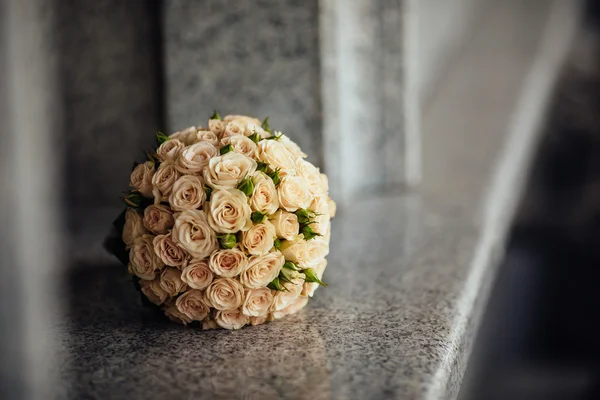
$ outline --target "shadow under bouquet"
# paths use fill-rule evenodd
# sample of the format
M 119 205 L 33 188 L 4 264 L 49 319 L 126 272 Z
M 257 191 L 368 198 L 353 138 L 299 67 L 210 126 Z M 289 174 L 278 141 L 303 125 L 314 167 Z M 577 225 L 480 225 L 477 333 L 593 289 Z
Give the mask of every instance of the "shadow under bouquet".
M 168 136 L 158 131 L 156 150 L 147 154 L 147 160 L 134 166 L 130 180 L 130 190 L 123 195 L 127 207 L 114 223 L 113 234 L 106 240 L 106 247 L 128 267 L 145 304 L 163 312 L 171 320 L 184 324 L 194 324 L 206 329 L 216 328 L 239 329 L 248 324 L 256 325 L 295 313 L 304 307 L 319 285 L 326 286 L 321 280 L 327 264 L 326 257 L 329 252 L 330 222 L 337 207 L 328 195 L 328 178 L 308 161 L 298 145 L 281 132 L 271 130 L 267 118 L 263 121 L 247 116 L 231 115 L 222 118 L 215 112 L 205 128 L 191 127 Z

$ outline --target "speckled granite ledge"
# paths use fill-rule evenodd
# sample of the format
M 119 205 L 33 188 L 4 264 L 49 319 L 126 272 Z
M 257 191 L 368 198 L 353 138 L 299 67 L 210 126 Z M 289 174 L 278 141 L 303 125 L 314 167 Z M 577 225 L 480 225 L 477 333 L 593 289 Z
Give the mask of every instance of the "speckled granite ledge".
M 82 269 L 70 280 L 71 294 L 66 300 L 71 306 L 67 320 L 58 325 L 61 334 L 58 398 L 234 399 L 239 398 L 274 399 L 450 399 L 456 397 L 482 310 L 533 152 L 546 103 L 575 23 L 566 1 L 552 14 L 550 1 L 497 2 L 482 31 L 460 62 L 468 68 L 455 68 L 448 76 L 426 114 L 423 137 L 423 184 L 416 192 L 382 196 L 375 193 L 342 208 L 334 221 L 329 269 L 325 277 L 331 286 L 318 292 L 305 311 L 288 319 L 236 332 L 220 331 L 203 332 L 160 323 L 142 310 L 123 267 L 101 265 Z M 87 260 L 83 253 L 78 253 L 79 263 Z

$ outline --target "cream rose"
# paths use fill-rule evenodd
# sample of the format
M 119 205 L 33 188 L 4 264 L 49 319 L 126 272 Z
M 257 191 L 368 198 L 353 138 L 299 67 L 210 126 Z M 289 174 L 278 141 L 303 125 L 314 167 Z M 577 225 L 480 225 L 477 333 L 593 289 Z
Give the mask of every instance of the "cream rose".
M 176 295 L 182 292 L 186 289 L 186 284 L 182 281 L 181 277 L 181 273 L 178 269 L 167 267 L 162 271 L 160 278 L 160 287 L 171 297 Z
M 242 115 L 228 115 L 223 118 L 224 123 L 225 122 L 229 122 L 235 120 L 239 122 L 244 125 L 251 124 L 260 126 L 261 125 L 261 121 L 256 118 L 248 116 Z
M 245 124 L 241 122 L 236 120 L 231 120 L 233 121 L 226 122 L 223 132 L 221 136 L 221 139 L 233 136 L 240 135 L 244 135 L 245 131 Z
M 156 153 L 158 159 L 162 162 L 169 161 L 173 162 L 176 161 L 179 155 L 185 146 L 180 140 L 176 139 L 171 139 L 162 143 L 158 148 Z
M 128 208 L 125 214 L 125 223 L 123 229 L 122 235 L 122 239 L 125 244 L 127 249 L 130 248 L 136 238 L 141 236 L 148 231 L 145 229 L 142 216 L 134 209 Z
M 174 223 L 173 213 L 168 206 L 162 205 L 149 205 L 144 211 L 144 216 L 143 220 L 145 228 L 153 233 L 158 234 L 166 233 L 168 229 L 172 228 Z
M 210 143 L 206 142 L 199 142 L 190 145 L 183 149 L 177 161 L 177 170 L 183 174 L 200 174 L 212 158 L 218 156 L 218 149 Z
M 206 289 L 213 281 L 213 274 L 208 265 L 208 260 L 193 260 L 186 263 L 183 268 L 181 276 L 182 279 L 190 288 L 202 290 Z
M 233 150 L 247 157 L 252 158 L 255 156 L 257 147 L 256 143 L 247 137 L 242 135 L 236 135 L 234 136 L 226 137 L 221 140 L 221 145 L 224 146 L 231 144 Z
M 305 264 L 308 259 L 308 242 L 304 240 L 303 235 L 297 235 L 291 240 L 287 240 L 281 244 L 281 251 L 284 256 L 286 260 L 291 261 L 297 264 Z
M 169 297 L 168 293 L 161 288 L 159 279 L 147 280 L 141 279 L 139 282 L 141 289 L 142 293 L 147 297 L 149 301 L 156 305 L 160 305 L 164 303 Z
M 268 316 L 263 316 L 259 317 L 250 317 L 249 319 L 249 323 L 254 326 L 262 324 L 266 322 Z
M 230 152 L 221 156 L 215 157 L 210 160 L 208 164 L 208 168 L 204 169 L 203 173 L 204 179 L 207 185 L 215 189 L 231 189 L 236 187 L 240 181 L 252 175 L 256 170 L 258 164 L 254 160 L 236 152 Z
M 157 276 L 155 271 L 161 269 L 164 265 L 154 251 L 152 242 L 154 236 L 147 234 L 135 239 L 129 253 L 130 260 L 129 271 L 142 279 L 148 280 L 152 280 Z
M 311 203 L 313 198 L 304 179 L 298 176 L 284 176 L 278 186 L 278 198 L 281 207 L 287 211 L 293 212 L 300 208 L 307 208 Z
M 174 211 L 182 211 L 194 209 L 199 209 L 205 201 L 206 196 L 202 180 L 199 177 L 191 175 L 183 175 L 174 184 L 169 198 L 169 202 Z
M 191 126 L 181 131 L 176 132 L 172 134 L 169 136 L 169 140 L 177 139 L 179 140 L 186 145 L 190 145 L 191 144 L 195 141 L 196 137 L 197 128 L 195 126 Z
M 208 204 L 208 220 L 212 229 L 220 233 L 235 233 L 241 230 L 248 230 L 252 224 L 251 219 L 251 210 L 244 193 L 236 189 L 228 189 L 226 190 L 217 190 L 212 193 L 210 201 Z
M 257 134 L 262 138 L 267 138 L 271 136 L 271 134 L 264 130 L 261 126 L 261 124 L 257 124 L 249 123 L 245 126 L 244 136 L 250 136 L 256 133 Z
M 247 316 L 254 317 L 266 316 L 273 302 L 273 295 L 271 290 L 265 287 L 262 288 L 246 290 L 244 302 L 242 306 L 242 313 Z
M 194 289 L 187 291 L 177 298 L 176 303 L 175 303 L 178 310 L 185 315 L 191 320 L 201 321 L 209 315 L 210 307 L 205 302 L 203 293 L 201 290 Z
M 273 180 L 264 173 L 260 171 L 256 171 L 253 175 L 254 189 L 250 201 L 250 205 L 253 210 L 268 215 L 275 213 L 279 209 L 279 204 L 277 190 L 273 182 Z
M 307 305 L 308 301 L 308 297 L 300 296 L 296 301 L 292 303 L 282 310 L 278 311 L 273 311 L 271 315 L 273 319 L 279 319 L 285 316 L 296 313 L 303 309 Z
M 288 240 L 292 240 L 298 235 L 300 227 L 299 226 L 298 218 L 295 214 L 287 212 L 282 210 L 279 210 L 269 218 L 275 229 L 277 237 Z
M 321 176 L 319 169 L 309 162 L 300 158 L 298 158 L 296 162 L 296 169 L 297 175 L 303 178 L 307 185 L 309 191 L 314 195 L 319 195 L 324 193 L 323 188 Z
M 279 135 L 279 137 L 278 141 L 283 145 L 292 153 L 295 158 L 306 158 L 307 156 L 300 148 L 296 143 L 292 141 L 289 137 L 285 135 L 280 132 L 276 132 L 275 135 Z
M 133 170 L 130 177 L 130 181 L 129 186 L 135 190 L 141 193 L 144 197 L 151 198 L 152 194 L 153 187 L 152 182 L 155 171 L 154 162 L 148 161 L 144 163 L 137 165 Z
M 279 291 L 274 295 L 272 307 L 272 311 L 279 311 L 284 309 L 297 300 L 300 296 L 303 288 L 304 280 L 304 275 L 302 273 L 299 278 L 295 279 L 291 282 L 284 283 L 285 290 Z
M 280 176 L 295 175 L 295 157 L 283 144 L 276 140 L 261 140 L 257 145 L 257 158 L 261 161 L 268 164 L 272 169 L 280 169 Z
M 154 199 L 156 204 L 167 200 L 172 190 L 172 188 L 175 182 L 180 176 L 180 174 L 177 170 L 172 162 L 167 161 L 162 163 L 161 163 L 158 169 L 152 178 L 153 192 Z
M 153 238 L 153 247 L 155 252 L 166 266 L 176 267 L 180 269 L 187 259 L 187 253 L 173 242 L 171 234 L 159 235 Z
M 206 330 L 217 329 L 219 328 L 219 326 L 215 321 L 214 319 L 210 319 L 210 317 L 209 317 L 202 322 L 202 330 Z
M 215 119 L 210 119 L 208 122 L 208 126 L 209 130 L 213 132 L 217 137 L 221 137 L 224 131 L 226 123 L 224 121 Z
M 336 214 L 337 208 L 335 201 L 330 198 L 328 198 L 328 206 L 329 214 L 330 218 L 334 218 Z
M 232 310 L 218 311 L 215 316 L 215 322 L 221 327 L 225 329 L 234 330 L 240 329 L 249 322 L 248 317 L 242 314 L 241 310 L 236 309 Z
M 164 306 L 163 310 L 166 316 L 172 321 L 181 324 L 186 325 L 192 322 L 192 320 L 178 309 L 175 301 L 171 301 L 166 305 Z
M 310 225 L 313 230 L 317 233 L 324 235 L 326 234 L 329 226 L 329 222 L 330 218 L 329 213 L 329 206 L 328 199 L 326 195 L 317 195 L 313 200 L 313 201 L 309 207 L 309 209 L 316 213 L 315 222 Z
M 328 241 L 326 237 L 316 237 L 306 242 L 307 246 L 306 259 L 304 263 L 301 263 L 300 267 L 310 267 L 316 265 L 324 259 L 329 253 L 329 245 Z
M 172 233 L 173 241 L 185 249 L 191 256 L 202 259 L 209 256 L 212 252 L 218 248 L 218 243 L 215 233 L 210 227 L 206 213 L 199 210 L 187 210 L 176 215 L 175 224 Z
M 268 253 L 273 247 L 276 236 L 276 232 L 274 227 L 270 222 L 267 221 L 253 225 L 249 230 L 243 232 L 241 244 L 250 255 L 260 255 Z
M 240 274 L 240 282 L 246 287 L 252 289 L 258 289 L 267 285 L 278 276 L 281 269 L 285 263 L 285 259 L 282 253 L 278 251 L 276 251 L 260 256 L 254 256 L 249 259 L 248 268 Z
M 211 255 L 208 264 L 211 271 L 222 277 L 232 278 L 240 274 L 248 266 L 248 260 L 245 253 L 236 248 L 231 249 L 218 250 Z
M 312 297 L 316 289 L 320 286 L 318 283 L 310 282 L 305 282 L 303 285 L 302 295 Z M 324 272 L 326 268 L 327 264 L 327 260 L 323 259 L 322 261 L 318 263 L 313 267 L 312 267 L 316 274 L 319 279 L 322 280 Z
M 230 310 L 235 309 L 241 306 L 244 300 L 244 289 L 241 283 L 236 280 L 229 278 L 216 278 L 208 287 L 205 292 L 205 299 L 209 305 L 218 310 Z
M 210 130 L 201 130 L 196 133 L 196 141 L 194 142 L 207 142 L 213 145 L 213 146 L 217 147 L 219 143 L 219 139 L 217 135 L 213 132 Z

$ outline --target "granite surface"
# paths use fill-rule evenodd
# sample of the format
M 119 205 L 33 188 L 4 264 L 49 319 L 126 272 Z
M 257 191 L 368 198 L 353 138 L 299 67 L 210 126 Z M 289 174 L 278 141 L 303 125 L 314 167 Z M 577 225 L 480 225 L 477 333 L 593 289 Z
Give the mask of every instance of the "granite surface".
M 80 256 L 80 264 L 69 281 L 70 295 L 64 299 L 69 309 L 65 319 L 57 322 L 60 338 L 57 398 L 157 398 L 358 399 L 373 398 L 424 399 L 451 399 L 457 395 L 478 324 L 530 162 L 549 91 L 569 37 L 571 19 L 563 15 L 542 34 L 551 8 L 547 1 L 511 1 L 497 4 L 472 46 L 461 59 L 468 68 L 456 68 L 442 86 L 426 115 L 423 128 L 423 183 L 417 191 L 382 194 L 375 191 L 340 208 L 334 221 L 329 266 L 324 278 L 331 286 L 318 290 L 305 310 L 287 319 L 234 332 L 220 331 L 204 332 L 163 323 L 142 309 L 123 267 Z M 102 215 L 96 215 L 99 228 L 107 219 Z M 539 54 L 541 37 L 548 37 L 543 46 Z M 507 20 L 513 29 L 507 33 Z M 531 80 L 530 71 L 538 78 Z

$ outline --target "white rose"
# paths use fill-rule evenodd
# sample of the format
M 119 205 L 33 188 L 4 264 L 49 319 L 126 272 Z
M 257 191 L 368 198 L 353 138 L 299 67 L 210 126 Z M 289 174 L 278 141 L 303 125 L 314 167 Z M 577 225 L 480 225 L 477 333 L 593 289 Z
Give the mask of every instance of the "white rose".
M 234 136 L 226 137 L 221 140 L 221 145 L 224 146 L 231 144 L 233 150 L 247 157 L 251 158 L 255 157 L 257 147 L 256 143 L 247 137 L 242 135 L 236 135 Z
M 182 292 L 186 289 L 186 284 L 182 281 L 181 277 L 181 273 L 178 269 L 167 267 L 162 271 L 160 278 L 160 287 L 171 297 L 176 295 Z
M 179 310 L 176 305 L 176 301 L 171 301 L 164 306 L 163 310 L 166 316 L 172 321 L 181 324 L 186 325 L 192 322 L 192 320 Z
M 267 286 L 270 282 L 278 276 L 281 269 L 285 263 L 285 259 L 282 253 L 278 251 L 276 251 L 260 256 L 254 256 L 249 259 L 248 268 L 240 274 L 240 282 L 246 287 L 252 289 L 256 289 Z
M 289 305 L 284 309 L 279 311 L 274 311 L 271 315 L 273 319 L 279 319 L 287 315 L 294 314 L 301 310 L 307 305 L 308 301 L 308 297 L 301 296 L 293 303 Z
M 241 122 L 236 120 L 231 120 L 233 121 L 226 122 L 223 132 L 221 136 L 221 139 L 233 136 L 240 135 L 244 135 L 245 131 L 245 124 Z
M 240 181 L 253 174 L 256 170 L 258 164 L 254 160 L 236 152 L 230 152 L 221 156 L 215 157 L 210 160 L 208 164 L 208 168 L 204 169 L 203 174 L 206 184 L 215 189 L 231 189 L 236 187 Z
M 141 236 L 147 232 L 144 226 L 142 216 L 134 209 L 128 208 L 125 214 L 125 223 L 123 229 L 122 235 L 122 239 L 125 244 L 127 249 L 130 248 L 136 238 Z
M 135 190 L 141 193 L 144 197 L 151 198 L 153 188 L 152 181 L 155 171 L 154 162 L 148 161 L 144 163 L 137 165 L 131 173 L 129 186 Z
M 319 169 L 309 162 L 298 157 L 296 164 L 296 171 L 298 176 L 302 177 L 305 181 L 307 185 L 310 192 L 314 195 L 324 194 L 321 176 Z
M 194 257 L 202 259 L 209 256 L 212 252 L 218 248 L 218 242 L 215 233 L 210 227 L 206 213 L 199 210 L 187 210 L 180 213 L 176 216 L 175 223 L 172 233 L 173 237 L 173 241 L 185 249 L 190 254 Z
M 272 169 L 280 169 L 280 176 L 293 175 L 295 174 L 295 158 L 293 155 L 283 144 L 276 140 L 261 140 L 257 146 L 257 158 L 261 161 L 268 164 Z
M 317 214 L 317 215 L 314 219 L 315 222 L 310 225 L 314 232 L 324 235 L 326 234 L 329 226 L 329 222 L 330 218 L 329 213 L 329 208 L 328 197 L 325 195 L 317 195 L 309 207 L 309 209 Z
M 153 238 L 153 247 L 156 254 L 157 254 L 164 264 L 168 266 L 176 267 L 181 269 L 187 258 L 187 255 L 185 251 L 174 243 L 170 234 L 165 235 L 159 235 Z
M 199 177 L 191 175 L 183 175 L 174 184 L 169 198 L 169 202 L 174 211 L 182 211 L 194 209 L 199 209 L 205 201 L 206 196 L 202 180 Z
M 263 129 L 260 124 L 248 123 L 247 125 L 246 123 L 244 135 L 246 136 L 250 136 L 256 133 L 257 134 L 262 138 L 267 138 L 271 136 L 268 132 Z
M 230 310 L 238 308 L 242 305 L 244 298 L 244 289 L 241 283 L 236 280 L 229 278 L 216 278 L 208 287 L 205 292 L 205 299 L 209 305 L 218 310 Z
M 300 148 L 300 147 L 287 136 L 281 133 L 281 132 L 277 132 L 274 134 L 279 135 L 279 137 L 278 141 L 282 144 L 292 153 L 295 158 L 306 158 L 307 156 Z
M 218 275 L 223 277 L 232 278 L 238 275 L 247 267 L 248 261 L 247 257 L 245 253 L 236 248 L 231 249 L 218 250 L 211 255 L 208 265 L 211 271 Z
M 279 311 L 284 309 L 297 300 L 300 296 L 303 288 L 304 280 L 304 275 L 301 273 L 299 278 L 295 279 L 291 282 L 286 282 L 282 285 L 286 288 L 282 291 L 277 291 L 273 299 L 272 311 Z
M 246 290 L 244 302 L 242 308 L 242 313 L 247 316 L 254 317 L 266 316 L 273 302 L 273 295 L 271 290 L 265 287 L 262 288 Z
M 278 198 L 281 207 L 287 211 L 293 212 L 300 208 L 307 208 L 311 203 L 313 198 L 304 179 L 298 176 L 284 176 L 278 186 Z
M 218 311 L 215 316 L 215 322 L 221 327 L 225 329 L 234 330 L 240 329 L 249 322 L 247 317 L 238 309 L 232 310 Z
M 144 216 L 143 220 L 145 228 L 153 233 L 158 234 L 166 233 L 168 229 L 172 228 L 174 223 L 173 213 L 168 206 L 162 205 L 149 205 L 144 211 Z
M 190 145 L 191 144 L 195 141 L 196 137 L 197 128 L 195 126 L 191 126 L 181 131 L 176 132 L 170 135 L 169 136 L 169 140 L 176 139 L 180 140 L 180 141 L 186 145 Z
M 337 210 L 337 206 L 335 202 L 335 201 L 330 198 L 328 198 L 328 204 L 329 214 L 330 218 L 334 218 Z
M 261 125 L 261 121 L 253 117 L 242 115 L 228 115 L 223 118 L 224 123 L 225 122 L 230 122 L 235 120 L 239 122 L 240 124 L 244 125 L 251 124 L 260 126 Z
M 183 174 L 200 174 L 212 158 L 218 156 L 218 149 L 210 143 L 206 142 L 197 142 L 199 143 L 194 143 L 183 149 L 177 161 L 177 170 Z
M 158 148 L 156 153 L 158 159 L 162 162 L 169 161 L 174 162 L 178 157 L 181 152 L 185 146 L 180 140 L 176 139 L 171 139 L 162 143 Z
M 217 147 L 219 143 L 219 139 L 217 135 L 213 132 L 210 130 L 201 130 L 196 133 L 196 141 L 194 142 L 207 142 L 213 145 L 213 146 Z
M 226 123 L 223 121 L 215 119 L 209 119 L 208 124 L 208 126 L 209 130 L 213 132 L 217 137 L 221 137 L 224 131 Z
M 141 279 L 139 282 L 141 289 L 142 293 L 147 297 L 149 301 L 156 305 L 160 305 L 164 303 L 168 298 L 168 293 L 163 290 L 160 286 L 160 279 L 148 280 Z
M 153 191 L 152 191 L 156 205 L 162 201 L 166 201 L 172 190 L 173 185 L 180 176 L 180 174 L 177 170 L 172 162 L 168 161 L 161 163 L 158 169 L 152 179 Z
M 272 179 L 264 173 L 260 171 L 256 171 L 253 175 L 254 189 L 250 201 L 251 208 L 255 211 L 257 211 L 267 215 L 271 215 L 277 211 L 279 207 L 278 195 L 277 190 Z
M 282 210 L 279 210 L 269 218 L 275 229 L 277 237 L 289 240 L 293 240 L 299 232 L 300 227 L 299 226 L 298 218 L 295 214 L 287 212 Z
M 303 285 L 302 296 L 307 296 L 312 297 L 315 291 L 320 285 L 314 282 L 305 282 Z M 322 280 L 324 272 L 326 268 L 327 264 L 327 260 L 323 259 L 322 261 L 316 264 L 313 268 L 318 278 Z
M 223 233 L 235 233 L 241 230 L 246 230 L 250 228 L 251 224 L 251 210 L 244 193 L 236 189 L 229 189 L 227 190 L 217 190 L 211 194 L 211 198 L 208 204 L 208 220 L 211 226 L 216 232 Z
M 254 326 L 262 324 L 266 322 L 268 316 L 262 316 L 258 317 L 250 317 L 249 319 L 249 323 Z
M 241 244 L 247 251 L 250 255 L 260 255 L 268 253 L 273 247 L 276 234 L 274 226 L 270 222 L 267 221 L 253 225 L 249 230 L 243 232 Z
M 308 259 L 308 250 L 307 241 L 305 241 L 303 235 L 297 235 L 291 240 L 287 240 L 281 244 L 281 251 L 284 256 L 286 260 L 291 261 L 297 264 L 305 264 Z
M 186 263 L 183 268 L 181 276 L 182 279 L 190 288 L 202 290 L 206 289 L 213 281 L 213 274 L 208 265 L 208 260 L 193 260 Z
M 196 289 L 187 291 L 177 298 L 176 303 L 175 303 L 178 310 L 185 315 L 191 320 L 202 321 L 209 315 L 210 307 L 205 302 L 203 292 Z
M 306 259 L 304 263 L 301 263 L 300 267 L 311 267 L 316 265 L 324 259 L 329 253 L 329 245 L 328 241 L 326 237 L 316 237 L 308 241 L 306 241 L 307 245 Z
M 130 260 L 129 267 L 129 271 L 142 279 L 149 280 L 153 280 L 156 276 L 156 271 L 165 266 L 160 259 L 155 253 L 153 247 L 153 236 L 147 234 L 135 239 L 129 253 Z

